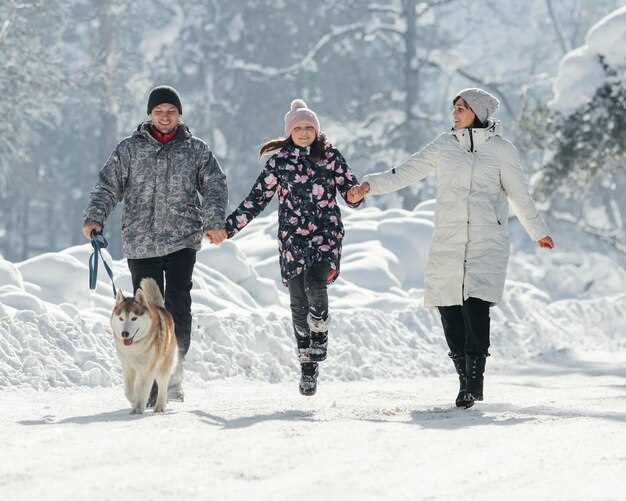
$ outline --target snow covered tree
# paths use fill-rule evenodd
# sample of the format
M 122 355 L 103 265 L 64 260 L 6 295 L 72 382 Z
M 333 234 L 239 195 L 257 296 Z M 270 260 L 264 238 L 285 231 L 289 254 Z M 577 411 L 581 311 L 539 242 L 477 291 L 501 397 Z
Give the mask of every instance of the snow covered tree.
M 587 34 L 585 45 L 569 53 L 563 60 L 555 87 L 556 95 L 551 104 L 553 114 L 549 127 L 548 154 L 537 184 L 538 193 L 548 203 L 557 217 L 566 217 L 588 232 L 596 235 L 626 254 L 626 238 L 625 234 L 626 204 L 623 194 L 626 189 L 626 90 L 626 7 L 617 10 L 597 23 Z

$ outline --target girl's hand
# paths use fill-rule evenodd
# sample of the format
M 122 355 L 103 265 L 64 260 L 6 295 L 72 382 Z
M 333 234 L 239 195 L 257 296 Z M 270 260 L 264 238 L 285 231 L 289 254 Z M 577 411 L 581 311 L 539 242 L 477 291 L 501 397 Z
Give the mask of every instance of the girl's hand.
M 347 199 L 349 203 L 354 204 L 359 202 L 369 193 L 370 189 L 369 183 L 366 182 L 359 185 L 352 187 L 347 193 Z
M 550 236 L 546 236 L 541 239 L 537 241 L 538 244 L 540 248 L 553 249 L 555 246 L 554 242 Z
M 209 242 L 215 245 L 218 245 L 228 238 L 226 231 L 223 229 L 211 229 L 213 230 L 208 230 L 207 235 Z

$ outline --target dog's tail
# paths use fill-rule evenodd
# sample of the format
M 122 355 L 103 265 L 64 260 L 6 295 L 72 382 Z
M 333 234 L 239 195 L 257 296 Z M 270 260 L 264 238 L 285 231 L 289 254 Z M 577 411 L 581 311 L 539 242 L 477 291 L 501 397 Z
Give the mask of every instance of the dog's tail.
M 164 300 L 159 288 L 155 280 L 151 278 L 143 278 L 140 283 L 140 287 L 147 302 L 154 305 L 164 308 Z

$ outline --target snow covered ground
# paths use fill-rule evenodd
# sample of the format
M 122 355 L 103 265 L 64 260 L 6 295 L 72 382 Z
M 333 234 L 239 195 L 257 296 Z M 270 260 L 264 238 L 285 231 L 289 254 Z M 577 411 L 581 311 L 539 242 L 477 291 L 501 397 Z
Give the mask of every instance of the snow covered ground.
M 103 275 L 94 294 L 87 289 L 89 245 L 79 246 L 16 263 L 0 260 L 0 445 L 0 491 L 5 499 L 242 499 L 455 499 L 463 493 L 484 499 L 622 499 L 626 484 L 626 440 L 623 432 L 626 415 L 626 271 L 608 257 L 567 247 L 544 253 L 521 244 L 512 256 L 504 302 L 492 310 L 492 357 L 488 359 L 486 401 L 467 411 L 450 408 L 456 385 L 436 311 L 421 307 L 424 265 L 432 228 L 432 202 L 412 210 L 344 209 L 347 234 L 341 278 L 331 288 L 332 325 L 328 360 L 322 364 L 318 396 L 307 399 L 297 394 L 297 369 L 286 291 L 279 280 L 276 246 L 276 213 L 256 219 L 239 237 L 218 248 L 206 247 L 199 253 L 194 282 L 194 321 L 191 350 L 187 358 L 186 403 L 174 403 L 166 415 L 129 416 L 107 322 L 113 301 L 109 280 Z M 125 261 L 113 262 L 117 283 L 128 292 L 132 286 Z
M 602 352 L 593 359 L 566 358 L 514 367 L 490 375 L 486 401 L 469 410 L 452 409 L 449 398 L 456 390 L 453 377 L 417 377 L 411 380 L 327 382 L 323 375 L 318 396 L 306 400 L 298 395 L 295 382 L 274 384 L 238 380 L 217 380 L 192 388 L 185 403 L 173 404 L 167 415 L 130 416 L 122 394 L 117 388 L 3 392 L 0 422 L 3 461 L 0 465 L 0 489 L 5 500 L 38 500 L 235 499 L 248 500 L 450 500 L 454 499 L 511 500 L 623 500 L 626 483 L 626 357 Z

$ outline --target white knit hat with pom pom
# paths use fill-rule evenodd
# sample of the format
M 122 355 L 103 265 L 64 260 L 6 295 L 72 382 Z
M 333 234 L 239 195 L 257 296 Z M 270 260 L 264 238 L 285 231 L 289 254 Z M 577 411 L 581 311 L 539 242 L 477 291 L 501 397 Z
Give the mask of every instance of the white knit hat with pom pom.
M 296 99 L 292 101 L 290 111 L 286 113 L 284 119 L 285 133 L 285 137 L 289 137 L 294 127 L 299 123 L 304 122 L 314 127 L 317 135 L 319 136 L 320 132 L 320 124 L 317 115 L 310 109 L 309 109 L 304 101 L 300 99 Z

